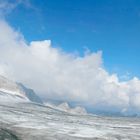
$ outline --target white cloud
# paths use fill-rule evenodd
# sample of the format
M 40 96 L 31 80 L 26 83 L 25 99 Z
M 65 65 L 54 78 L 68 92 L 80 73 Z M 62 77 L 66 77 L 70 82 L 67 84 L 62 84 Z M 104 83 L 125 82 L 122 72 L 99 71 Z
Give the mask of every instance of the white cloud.
M 2 16 L 10 12 L 15 8 L 17 7 L 17 6 L 20 2 L 20 0 L 16 0 L 11 2 L 7 0 L 0 0 L 0 16 Z
M 93 106 L 93 108 L 100 104 L 110 108 L 111 107 L 118 108 L 123 112 L 132 108 L 139 112 L 140 104 L 140 80 L 136 77 L 128 81 L 120 82 L 117 75 L 115 74 L 110 75 L 103 67 L 102 56 L 102 52 L 100 51 L 96 53 L 87 53 L 82 57 L 67 53 L 63 52 L 62 50 L 57 48 L 52 48 L 50 40 L 40 41 L 33 41 L 28 45 L 21 34 L 15 31 L 4 21 L 0 21 L 0 73 L 17 81 L 23 82 L 24 84 L 29 86 L 34 89 L 45 99 L 50 98 L 64 100 L 82 102 L 85 104 L 89 104 Z
M 7 14 L 9 13 L 17 7 L 17 6 L 22 5 L 27 8 L 28 8 L 36 10 L 38 9 L 32 5 L 30 1 L 31 0 L 11 0 L 13 1 L 9 0 L 0 0 L 0 17 L 2 17 L 2 18 Z

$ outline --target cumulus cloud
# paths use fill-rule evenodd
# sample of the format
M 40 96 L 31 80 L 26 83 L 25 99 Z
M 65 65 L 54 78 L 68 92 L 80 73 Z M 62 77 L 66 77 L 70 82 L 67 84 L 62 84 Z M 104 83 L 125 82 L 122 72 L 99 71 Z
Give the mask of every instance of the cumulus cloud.
M 84 104 L 90 104 L 93 108 L 99 105 L 110 108 L 111 107 L 116 108 L 123 112 L 130 110 L 133 108 L 136 112 L 140 112 L 140 80 L 136 77 L 128 81 L 120 82 L 117 74 L 109 74 L 103 66 L 102 53 L 101 51 L 95 53 L 91 52 L 86 53 L 83 57 L 71 54 L 65 52 L 59 48 L 52 47 L 50 40 L 38 41 L 33 41 L 28 46 L 22 34 L 17 32 L 4 21 L 2 19 L 0 22 L 0 74 L 1 74 L 7 77 L 23 83 L 28 86 L 34 89 L 39 95 L 45 99 L 49 98 L 62 100 L 69 101 L 73 101 L 80 102 Z

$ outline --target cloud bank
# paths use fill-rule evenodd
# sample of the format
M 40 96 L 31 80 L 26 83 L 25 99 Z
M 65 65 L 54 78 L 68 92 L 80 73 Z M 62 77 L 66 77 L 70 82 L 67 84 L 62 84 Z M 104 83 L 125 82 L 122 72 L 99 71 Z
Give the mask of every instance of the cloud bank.
M 103 66 L 102 55 L 101 51 L 94 53 L 87 53 L 82 57 L 67 53 L 58 48 L 51 47 L 51 40 L 37 41 L 33 41 L 28 46 L 22 34 L 16 31 L 11 27 L 3 19 L 0 22 L 0 74 L 15 80 L 21 82 L 30 87 L 34 89 L 39 95 L 45 99 L 49 98 L 62 100 L 69 101 L 73 101 L 80 102 L 84 104 L 90 104 L 93 108 L 99 105 L 103 105 L 105 109 L 106 108 L 115 108 L 122 112 L 126 112 L 132 110 L 135 112 L 140 112 L 140 80 L 136 77 L 128 81 L 120 82 L 118 76 L 115 74 L 110 74 L 105 70 Z

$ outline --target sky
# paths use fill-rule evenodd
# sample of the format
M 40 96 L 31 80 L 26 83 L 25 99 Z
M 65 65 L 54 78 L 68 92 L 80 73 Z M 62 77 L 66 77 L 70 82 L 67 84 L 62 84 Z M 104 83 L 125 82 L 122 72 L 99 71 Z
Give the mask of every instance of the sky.
M 6 19 L 11 26 L 23 33 L 24 36 L 27 42 L 34 40 L 40 40 L 51 39 L 54 46 L 58 46 L 67 52 L 76 52 L 81 54 L 79 55 L 83 55 L 85 49 L 87 48 L 92 51 L 103 50 L 103 55 L 104 65 L 109 72 L 112 73 L 116 72 L 125 81 L 125 73 L 131 77 L 136 76 L 140 77 L 140 66 L 136 63 L 140 61 L 139 53 L 140 55 L 140 38 L 139 40 L 140 32 L 140 1 L 138 0 L 88 0 L 84 1 L 78 0 L 42 0 L 44 1 L 36 0 L 31 1 L 26 1 L 26 4 L 21 4 L 17 7 L 9 14 L 6 17 Z
M 119 111 L 121 112 L 140 113 L 140 67 L 139 63 L 140 45 L 139 35 L 140 23 L 140 1 L 132 0 L 88 0 L 84 1 L 76 0 L 41 0 L 14 0 L 10 1 L 6 0 L 0 0 L 0 74 L 16 81 L 21 82 L 27 86 L 33 88 L 44 100 L 53 99 L 79 103 L 94 109 L 113 110 Z

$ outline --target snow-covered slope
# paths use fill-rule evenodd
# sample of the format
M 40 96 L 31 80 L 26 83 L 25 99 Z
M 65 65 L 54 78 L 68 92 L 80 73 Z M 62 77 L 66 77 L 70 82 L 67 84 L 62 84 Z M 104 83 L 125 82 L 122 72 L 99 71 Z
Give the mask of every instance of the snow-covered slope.
M 56 105 L 52 103 L 48 103 L 50 102 L 46 103 L 45 104 L 45 105 L 58 110 L 73 114 L 78 115 L 86 115 L 87 113 L 86 109 L 82 107 L 78 106 L 74 107 L 76 108 L 71 108 L 67 102 L 64 102 L 58 105 Z
M 36 96 L 36 93 L 31 89 L 27 88 L 22 84 L 17 83 L 10 80 L 2 76 L 0 76 L 0 102 L 5 102 L 10 101 L 10 102 L 14 101 L 18 102 L 23 101 L 29 101 L 38 103 L 43 104 L 43 102 L 37 94 Z M 83 115 L 87 114 L 86 110 L 83 108 L 79 106 L 75 107 L 76 108 L 71 108 L 67 102 L 64 102 L 58 105 L 55 105 L 51 103 L 46 103 L 45 105 L 61 111 L 62 111 L 73 114 L 79 114 L 77 115 L 81 114 Z
M 72 109 L 71 108 L 71 113 L 74 114 L 81 114 L 86 115 L 87 113 L 86 109 L 80 106 L 78 106 L 76 107 Z
M 45 106 L 28 102 L 21 103 L 21 102 L 16 103 L 8 105 L 2 105 L 0 101 L 0 140 L 140 140 L 140 118 L 124 117 L 108 117 L 102 116 L 82 115 L 73 115 Z
M 20 100 L 24 101 L 28 101 L 28 99 L 23 91 L 21 90 L 20 89 L 16 83 L 2 76 L 0 76 L 0 99 L 1 103 L 3 101 L 9 101 L 7 100 L 14 101 L 22 101 Z
M 26 87 L 22 84 L 20 82 L 20 84 L 10 80 L 2 76 L 0 76 L 0 101 L 4 101 L 2 102 L 9 101 L 29 101 L 38 103 L 43 104 L 43 102 L 40 98 L 33 90 Z
M 86 108 L 80 107 L 82 106 L 77 106 L 74 108 L 70 108 L 69 104 L 67 102 L 63 102 L 65 103 L 62 103 L 58 106 L 57 107 L 58 109 L 72 114 L 76 114 L 83 115 L 87 114 L 87 113 L 85 109 Z
M 58 109 L 63 111 L 70 112 L 71 109 L 67 102 L 64 102 L 60 104 L 57 106 Z

